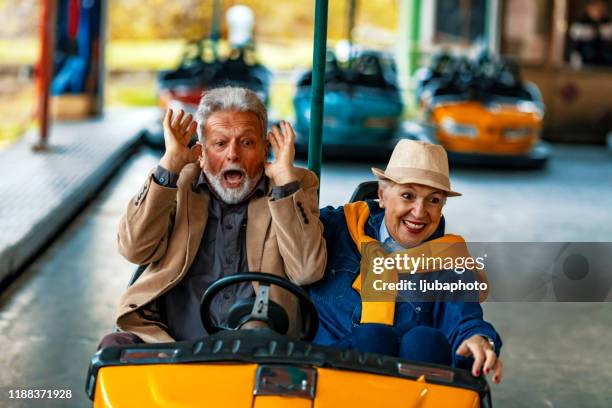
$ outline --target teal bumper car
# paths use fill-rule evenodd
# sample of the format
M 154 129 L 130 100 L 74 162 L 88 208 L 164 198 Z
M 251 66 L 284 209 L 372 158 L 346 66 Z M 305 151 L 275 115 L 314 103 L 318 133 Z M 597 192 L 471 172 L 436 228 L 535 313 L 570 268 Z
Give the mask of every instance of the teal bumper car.
M 323 156 L 339 156 L 352 157 L 365 154 L 371 158 L 373 154 L 388 155 L 395 144 L 403 110 L 403 105 L 396 79 L 396 72 L 394 62 L 379 52 L 367 51 L 354 56 L 344 64 L 340 64 L 333 53 L 328 52 L 326 64 L 324 106 L 323 137 Z M 308 138 L 310 126 L 310 115 L 312 74 L 309 70 L 298 81 L 294 102 L 296 117 L 295 128 L 297 132 L 296 145 L 298 154 L 306 154 L 308 147 Z

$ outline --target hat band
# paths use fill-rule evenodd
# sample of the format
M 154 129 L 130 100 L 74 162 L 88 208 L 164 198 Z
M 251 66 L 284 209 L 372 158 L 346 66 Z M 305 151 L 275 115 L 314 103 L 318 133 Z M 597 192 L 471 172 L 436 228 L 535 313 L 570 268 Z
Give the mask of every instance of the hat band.
M 446 187 L 450 191 L 450 182 L 448 176 L 441 173 L 429 170 L 417 168 L 403 167 L 387 167 L 384 174 L 392 178 L 397 179 L 401 181 L 402 178 L 416 178 L 431 181 Z

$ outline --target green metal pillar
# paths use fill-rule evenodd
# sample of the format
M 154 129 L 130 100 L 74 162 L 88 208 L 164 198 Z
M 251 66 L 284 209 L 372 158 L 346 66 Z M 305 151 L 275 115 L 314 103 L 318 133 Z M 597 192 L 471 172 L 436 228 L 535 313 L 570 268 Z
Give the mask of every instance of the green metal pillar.
M 484 25 L 483 29 L 484 37 L 484 41 L 487 51 L 490 51 L 491 29 L 491 22 L 489 17 L 491 10 L 491 0 L 485 0 L 484 5 Z
M 214 0 L 213 3 L 212 15 L 211 24 L 211 31 L 210 38 L 212 42 L 213 55 L 215 60 L 218 60 L 219 56 L 219 44 L 221 36 L 221 25 L 222 13 L 221 0 Z
M 399 80 L 402 91 L 402 98 L 405 104 L 405 109 L 404 114 L 406 118 L 414 117 L 417 111 L 417 107 L 414 98 L 412 86 L 412 78 L 418 67 L 420 56 L 420 39 L 422 6 L 420 0 L 401 0 L 398 25 L 399 33 L 399 44 L 397 57 L 397 61 L 400 75 Z
M 421 13 L 421 0 L 409 0 L 407 10 L 408 14 L 407 18 L 408 30 L 408 73 L 411 79 L 418 66 L 419 60 L 420 21 Z
M 351 46 L 353 42 L 353 31 L 355 24 L 357 7 L 356 0 L 349 0 L 347 7 L 348 7 L 347 17 L 346 24 L 346 38 Z
M 313 57 L 312 82 L 311 91 L 310 128 L 308 148 L 308 168 L 313 171 L 320 179 L 322 152 L 322 131 L 324 108 L 324 83 L 327 37 L 328 0 L 316 0 Z
M 346 25 L 346 38 L 348 42 L 349 46 L 349 55 L 348 68 L 350 71 L 352 67 L 353 45 L 353 32 L 355 25 L 357 9 L 357 0 L 349 0 L 347 16 Z
M 486 39 L 486 44 L 487 48 L 492 55 L 499 55 L 500 51 L 501 30 L 500 30 L 502 22 L 501 19 L 502 5 L 500 0 L 487 0 L 485 3 L 485 20 L 484 31 Z

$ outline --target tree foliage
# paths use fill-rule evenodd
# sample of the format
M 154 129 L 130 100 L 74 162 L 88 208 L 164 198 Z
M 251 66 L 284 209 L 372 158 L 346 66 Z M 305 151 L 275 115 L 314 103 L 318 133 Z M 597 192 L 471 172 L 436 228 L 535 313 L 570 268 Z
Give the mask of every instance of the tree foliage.
M 0 18 L 2 22 L 0 25 L 0 38 L 6 38 L 29 37 L 36 34 L 38 29 L 39 9 L 39 0 L 0 0 Z
M 193 39 L 208 35 L 211 27 L 213 0 L 101 0 L 108 1 L 108 32 L 111 40 L 146 40 L 184 38 Z M 312 38 L 314 27 L 314 0 L 241 0 L 225 0 L 220 2 L 224 10 L 235 4 L 243 4 L 252 8 L 256 17 L 255 35 L 260 38 L 280 41 Z M 38 27 L 39 9 L 41 0 L 0 0 L 0 16 L 3 22 L 0 26 L 0 37 L 31 37 L 36 35 Z M 356 24 L 358 28 L 374 28 L 373 32 L 382 31 L 394 32 L 397 27 L 399 0 L 357 0 L 357 15 Z M 346 32 L 346 17 L 349 0 L 329 0 L 328 37 L 333 40 L 343 38 Z M 224 18 L 222 18 L 222 28 L 225 29 Z
M 111 0 L 109 14 L 112 39 L 197 38 L 210 33 L 213 0 Z M 226 0 L 222 2 L 224 10 L 235 4 L 244 4 L 253 9 L 256 17 L 256 36 L 272 40 L 277 39 L 282 40 L 304 38 L 312 38 L 314 26 L 314 0 L 298 1 L 243 0 L 239 1 Z M 358 2 L 357 26 L 371 26 L 392 32 L 397 29 L 398 0 L 370 0 Z M 346 12 L 349 0 L 331 0 L 329 4 L 328 35 L 331 39 L 343 38 L 346 32 Z

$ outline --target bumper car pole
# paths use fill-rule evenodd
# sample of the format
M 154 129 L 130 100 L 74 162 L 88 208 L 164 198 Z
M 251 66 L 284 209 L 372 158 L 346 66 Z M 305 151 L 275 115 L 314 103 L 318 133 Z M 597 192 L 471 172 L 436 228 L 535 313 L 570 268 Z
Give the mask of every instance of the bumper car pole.
M 311 125 L 309 134 L 308 151 L 308 168 L 316 174 L 320 180 L 322 152 L 322 130 L 324 107 L 324 84 L 327 31 L 328 0 L 316 0 L 315 9 L 315 26 L 314 35 L 313 58 L 312 83 L 311 92 Z
M 211 31 L 210 37 L 212 41 L 213 47 L 213 55 L 215 60 L 219 60 L 219 43 L 221 36 L 220 23 L 221 25 L 221 14 L 222 12 L 221 7 L 220 0 L 214 0 L 213 3 Z

